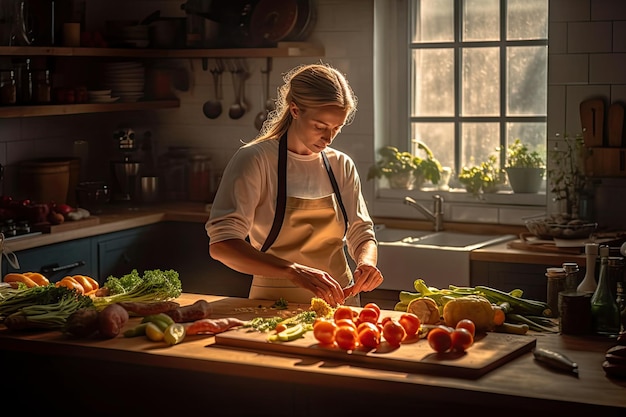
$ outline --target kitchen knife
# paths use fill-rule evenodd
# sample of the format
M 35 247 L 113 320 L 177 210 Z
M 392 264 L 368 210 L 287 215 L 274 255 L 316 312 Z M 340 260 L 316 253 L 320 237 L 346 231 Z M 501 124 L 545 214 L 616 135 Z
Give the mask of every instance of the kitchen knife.
M 604 101 L 600 98 L 582 100 L 580 104 L 580 109 L 581 125 L 583 133 L 583 138 L 585 146 L 590 147 L 603 147 L 603 134 L 604 112 Z
M 610 104 L 608 111 L 608 147 L 620 147 L 624 146 L 623 139 L 624 117 L 624 108 L 622 104 L 618 102 Z

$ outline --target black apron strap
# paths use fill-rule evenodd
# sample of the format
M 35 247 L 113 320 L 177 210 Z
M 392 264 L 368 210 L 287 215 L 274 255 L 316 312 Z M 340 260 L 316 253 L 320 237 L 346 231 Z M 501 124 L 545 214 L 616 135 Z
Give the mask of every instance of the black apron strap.
M 336 179 L 332 170 L 326 154 L 325 152 L 322 152 L 322 156 L 324 164 L 330 179 L 332 186 L 334 192 L 337 197 L 339 206 L 340 206 L 344 219 L 344 237 L 347 232 L 348 224 L 348 219 L 345 207 L 343 203 L 341 195 Z
M 286 183 L 287 177 L 286 173 L 287 167 L 287 133 L 284 133 L 279 142 L 278 169 L 278 184 L 276 204 L 276 210 L 272 227 L 266 240 L 261 248 L 261 252 L 266 252 L 276 239 L 282 226 L 284 218 L 286 206 Z

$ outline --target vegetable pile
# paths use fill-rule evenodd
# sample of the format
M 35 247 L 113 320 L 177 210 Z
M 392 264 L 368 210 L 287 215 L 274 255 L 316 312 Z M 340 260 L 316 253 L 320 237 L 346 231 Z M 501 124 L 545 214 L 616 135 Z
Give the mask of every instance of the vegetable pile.
M 119 278 L 110 276 L 102 287 L 107 290 L 109 295 L 101 297 L 94 297 L 94 305 L 99 311 L 111 304 L 122 302 L 148 302 L 175 299 L 181 295 L 182 291 L 182 286 L 178 272 L 171 270 L 163 271 L 158 269 L 152 270 L 146 270 L 142 277 L 135 268 L 129 273 Z
M 491 331 L 524 334 L 529 330 L 541 332 L 558 332 L 558 326 L 551 318 L 552 312 L 548 304 L 542 301 L 523 298 L 523 290 L 517 289 L 507 292 L 486 286 L 464 287 L 459 287 L 451 285 L 446 290 L 427 286 L 423 279 L 418 279 L 413 282 L 416 292 L 400 291 L 399 300 L 394 309 L 398 311 L 410 312 L 418 315 L 424 324 L 444 324 L 453 328 L 460 319 L 468 318 L 475 322 L 479 331 Z

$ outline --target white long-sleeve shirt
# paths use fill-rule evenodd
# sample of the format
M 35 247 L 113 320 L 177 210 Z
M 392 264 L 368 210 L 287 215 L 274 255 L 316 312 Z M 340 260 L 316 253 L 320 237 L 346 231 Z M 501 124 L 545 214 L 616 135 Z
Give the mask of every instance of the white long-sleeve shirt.
M 240 147 L 227 165 L 213 203 L 209 219 L 205 227 L 212 243 L 235 238 L 244 239 L 249 235 L 251 244 L 257 248 L 261 247 L 269 234 L 274 218 L 278 182 L 277 178 L 278 140 L 267 140 L 256 144 Z M 348 252 L 354 260 L 354 249 L 367 240 L 375 240 L 372 221 L 361 192 L 361 184 L 355 164 L 347 154 L 331 148 L 326 148 L 326 153 L 338 185 L 348 218 L 349 227 L 346 236 Z M 287 166 L 287 195 L 302 198 L 316 198 L 332 194 L 333 190 L 328 174 L 324 166 L 321 154 L 301 155 L 288 151 Z

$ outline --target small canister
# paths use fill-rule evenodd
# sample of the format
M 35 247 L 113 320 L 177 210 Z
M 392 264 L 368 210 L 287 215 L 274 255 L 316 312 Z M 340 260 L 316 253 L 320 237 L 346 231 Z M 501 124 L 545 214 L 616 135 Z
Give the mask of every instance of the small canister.
M 558 296 L 558 306 L 560 317 L 559 325 L 561 334 L 576 335 L 586 335 L 591 333 L 592 328 L 591 301 L 592 294 L 575 291 L 561 291 Z
M 552 311 L 552 317 L 558 317 L 559 315 L 558 307 L 559 293 L 565 290 L 566 286 L 566 274 L 564 268 L 553 267 L 555 268 L 547 268 L 546 272 L 547 282 L 547 301 Z
M 562 264 L 562 268 L 564 269 L 566 275 L 565 282 L 565 290 L 569 291 L 574 290 L 578 287 L 579 283 L 579 267 L 577 263 L 573 262 L 567 262 Z

